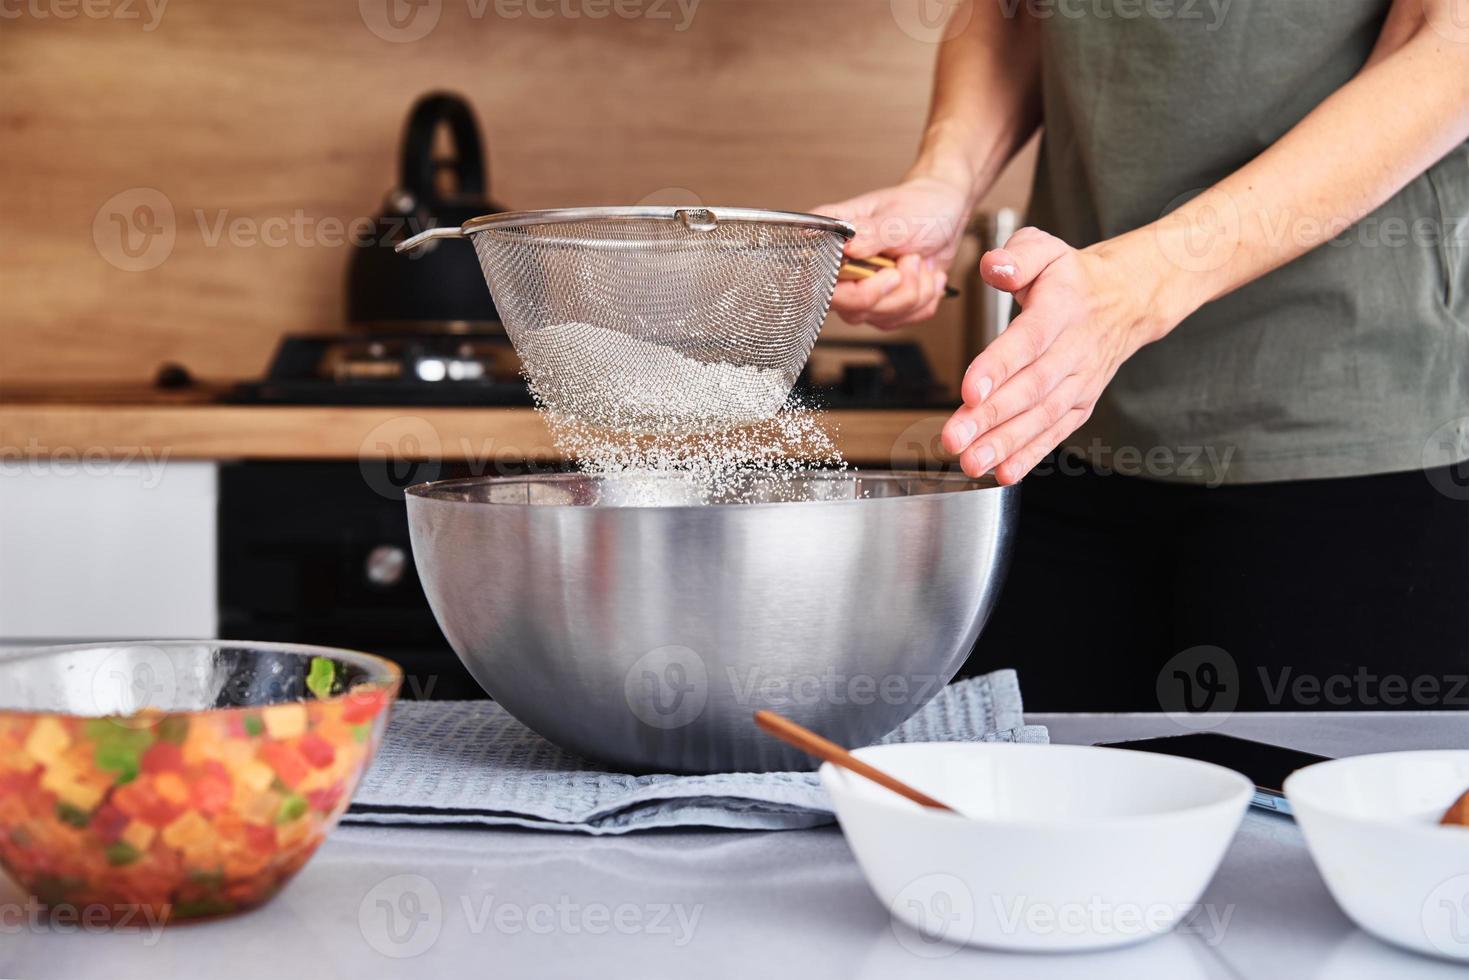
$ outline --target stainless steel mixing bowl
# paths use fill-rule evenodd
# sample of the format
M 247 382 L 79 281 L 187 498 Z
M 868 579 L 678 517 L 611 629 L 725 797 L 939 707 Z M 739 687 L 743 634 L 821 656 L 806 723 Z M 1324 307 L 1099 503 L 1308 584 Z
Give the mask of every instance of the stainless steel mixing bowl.
M 416 564 L 438 623 L 469 671 L 514 717 L 561 747 L 623 770 L 682 772 L 808 769 L 813 761 L 756 730 L 751 713 L 768 707 L 849 747 L 868 744 L 899 725 L 949 681 L 967 656 L 992 607 L 1009 557 L 1019 489 L 953 475 L 848 471 L 760 481 L 740 489 L 736 502 L 707 502 L 686 479 L 655 475 L 604 477 L 579 474 L 444 481 L 411 487 L 406 496 Z

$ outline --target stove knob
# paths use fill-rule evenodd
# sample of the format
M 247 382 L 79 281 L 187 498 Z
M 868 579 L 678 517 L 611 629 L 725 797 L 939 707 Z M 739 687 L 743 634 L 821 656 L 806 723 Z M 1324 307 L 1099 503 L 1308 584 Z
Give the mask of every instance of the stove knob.
M 383 588 L 392 587 L 401 581 L 407 565 L 407 555 L 403 548 L 395 545 L 380 545 L 370 550 L 365 563 L 365 577 L 370 584 Z

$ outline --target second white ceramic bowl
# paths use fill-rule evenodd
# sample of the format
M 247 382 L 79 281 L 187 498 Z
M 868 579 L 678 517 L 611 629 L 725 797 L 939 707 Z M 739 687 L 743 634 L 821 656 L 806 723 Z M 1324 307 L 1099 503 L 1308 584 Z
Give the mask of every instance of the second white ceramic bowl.
M 1244 776 L 1219 766 L 1152 753 L 1084 746 L 983 743 L 917 743 L 864 748 L 854 754 L 963 812 L 962 816 L 926 809 L 828 763 L 819 770 L 843 830 L 872 889 L 894 916 L 917 931 L 906 940 L 918 951 L 941 951 L 960 944 L 1024 951 L 1097 949 L 1136 942 L 1167 931 L 1198 908 L 1198 902 L 1237 828 L 1254 788 Z
M 1442 750 L 1387 753 L 1350 757 L 1310 766 L 1291 775 L 1285 783 L 1286 794 L 1313 857 L 1333 897 L 1349 917 L 1364 930 L 1388 942 L 1431 955 L 1469 961 L 1469 827 L 1437 825 L 1444 812 L 1469 786 L 1469 750 Z

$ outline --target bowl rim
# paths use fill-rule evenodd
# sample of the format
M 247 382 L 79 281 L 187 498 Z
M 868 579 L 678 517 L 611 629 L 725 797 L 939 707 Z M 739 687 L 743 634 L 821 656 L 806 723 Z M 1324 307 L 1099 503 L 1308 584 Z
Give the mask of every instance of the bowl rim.
M 149 647 L 173 648 L 207 646 L 243 647 L 258 651 L 327 657 L 367 669 L 373 675 L 340 693 L 324 698 L 302 698 L 251 705 L 205 708 L 178 708 L 158 709 L 156 717 L 207 715 L 222 715 L 238 712 L 254 712 L 279 705 L 322 703 L 335 703 L 352 697 L 364 689 L 387 691 L 390 701 L 401 685 L 403 677 L 401 666 L 385 657 L 345 648 L 275 641 L 170 638 L 157 640 L 135 639 L 47 645 L 15 648 L 0 652 L 0 680 L 9 665 L 69 653 L 91 650 Z M 129 715 L 107 714 L 87 714 L 61 710 L 0 707 L 0 717 L 41 717 L 99 719 L 136 717 L 141 711 Z
M 827 481 L 864 479 L 885 481 L 916 480 L 952 484 L 956 487 L 932 493 L 904 494 L 890 497 L 717 503 L 711 504 L 623 504 L 603 507 L 583 504 L 530 503 L 456 499 L 448 495 L 459 488 L 498 484 L 555 484 L 592 480 L 618 479 L 618 475 L 572 472 L 463 477 L 432 481 L 411 485 L 404 490 L 405 499 L 470 506 L 595 512 L 618 511 L 656 511 L 660 512 L 730 510 L 777 507 L 800 507 L 815 504 L 835 505 L 932 498 L 983 492 L 1018 492 L 1020 484 L 1002 485 L 992 473 L 975 479 L 961 472 L 944 471 L 933 473 L 917 470 L 888 470 L 854 467 L 846 469 L 815 469 L 797 474 L 800 478 Z M 648 471 L 637 475 L 643 478 L 672 479 L 682 476 L 676 471 Z
M 1430 839 L 1456 837 L 1460 844 L 1465 843 L 1469 828 L 1436 823 L 1408 823 L 1404 817 L 1367 817 L 1346 812 L 1321 800 L 1319 790 L 1312 790 L 1311 781 L 1322 778 L 1322 772 L 1306 775 L 1316 770 L 1349 769 L 1368 760 L 1381 760 L 1391 757 L 1457 756 L 1469 761 L 1469 749 L 1442 748 L 1438 749 L 1415 749 L 1367 753 L 1339 757 L 1303 767 L 1287 777 L 1282 788 L 1298 820 L 1303 810 L 1361 827 L 1415 835 Z
M 1123 753 L 1152 760 L 1166 759 L 1199 772 L 1209 772 L 1235 784 L 1233 792 L 1211 801 L 1170 810 L 1095 818 L 1041 818 L 979 817 L 918 807 L 894 793 L 862 795 L 850 792 L 848 798 L 919 819 L 1019 831 L 1055 831 L 1081 828 L 1103 830 L 1154 824 L 1164 825 L 1196 819 L 1210 811 L 1238 808 L 1242 815 L 1256 788 L 1246 776 L 1224 766 L 1182 757 L 1103 746 L 1059 743 L 975 742 L 911 742 L 873 745 L 851 750 L 860 758 L 867 754 L 880 754 L 888 750 L 930 749 L 936 746 L 959 751 L 992 754 L 1045 750 L 1072 754 Z M 833 797 L 832 784 L 838 776 L 837 767 L 826 761 L 818 769 L 822 784 Z M 862 779 L 843 770 L 841 778 Z

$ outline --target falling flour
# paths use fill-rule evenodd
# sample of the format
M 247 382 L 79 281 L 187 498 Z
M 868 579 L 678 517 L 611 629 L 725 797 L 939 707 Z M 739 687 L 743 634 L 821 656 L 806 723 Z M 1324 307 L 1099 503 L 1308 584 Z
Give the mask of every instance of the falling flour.
M 823 414 L 790 398 L 793 378 L 783 370 L 689 358 L 667 346 L 619 331 L 576 322 L 526 330 L 517 339 L 517 350 L 557 447 L 589 475 L 615 477 L 619 504 L 720 503 L 811 499 L 828 493 L 829 481 L 809 479 L 813 473 L 846 468 Z
M 615 429 L 653 429 L 669 431 L 737 425 L 771 418 L 781 409 L 795 380 L 794 375 L 780 369 L 692 358 L 668 346 L 623 331 L 581 323 L 561 323 L 522 332 L 516 347 L 537 400 L 555 414 Z

